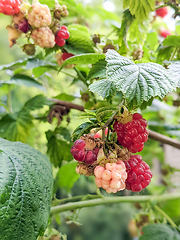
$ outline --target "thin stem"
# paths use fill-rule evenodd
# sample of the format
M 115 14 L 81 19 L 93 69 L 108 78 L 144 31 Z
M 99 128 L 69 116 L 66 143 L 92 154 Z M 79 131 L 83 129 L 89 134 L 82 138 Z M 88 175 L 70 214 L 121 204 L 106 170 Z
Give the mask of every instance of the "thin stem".
M 171 225 L 172 227 L 177 228 L 177 226 L 171 218 L 160 208 L 156 205 L 154 207 L 158 212 L 162 214 Z
M 175 47 L 174 51 L 173 51 L 169 60 L 172 61 L 173 61 L 173 60 L 178 49 L 179 48 Z
M 11 87 L 9 84 L 9 88 L 7 96 L 7 105 L 10 112 L 12 112 L 12 107 L 11 94 Z
M 73 78 L 77 78 L 71 74 L 67 73 L 68 72 L 60 71 L 63 73 Z
M 71 210 L 87 207 L 98 206 L 98 205 L 109 204 L 120 203 L 127 202 L 125 203 L 132 202 L 130 203 L 139 202 L 144 202 L 151 201 L 149 202 L 158 201 L 156 202 L 161 201 L 159 202 L 180 198 L 180 193 L 176 193 L 172 194 L 169 193 L 169 194 L 160 195 L 156 196 L 149 195 L 143 196 L 144 195 L 138 196 L 130 196 L 112 197 L 106 197 L 97 199 L 82 201 L 78 202 L 68 203 L 58 206 L 54 207 L 51 208 L 51 215 L 66 211 Z
M 52 202 L 53 206 L 59 205 L 59 204 L 67 202 L 72 202 L 80 200 L 94 199 L 102 197 L 101 194 L 97 195 L 95 195 L 87 194 L 88 195 L 73 196 L 75 197 L 60 199 L 56 199 Z

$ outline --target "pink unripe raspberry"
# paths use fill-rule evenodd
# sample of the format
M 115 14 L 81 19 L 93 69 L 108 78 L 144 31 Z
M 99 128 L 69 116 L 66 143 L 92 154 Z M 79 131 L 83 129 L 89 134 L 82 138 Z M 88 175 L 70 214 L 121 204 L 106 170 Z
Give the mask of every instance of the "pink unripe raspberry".
M 31 34 L 32 39 L 34 40 L 34 44 L 37 45 L 38 45 L 43 48 L 50 48 L 54 47 L 55 43 L 55 37 L 50 28 L 48 27 L 41 27 L 43 28 L 34 29 Z
M 85 141 L 81 139 L 79 139 L 75 141 L 74 146 L 75 148 L 80 150 L 84 149 L 84 148 L 86 145 Z
M 45 27 L 49 26 L 51 23 L 51 15 L 50 10 L 47 5 L 45 5 L 38 3 L 34 3 L 36 4 L 33 4 L 31 9 L 29 11 L 28 16 L 27 14 L 28 22 L 31 26 L 35 26 L 36 28 Z
M 108 163 L 104 166 L 106 167 L 99 166 L 101 165 L 95 167 L 94 172 L 96 185 L 99 187 L 101 187 L 107 191 L 109 193 L 114 192 L 112 193 L 116 193 L 118 191 L 125 189 L 125 181 L 127 177 L 126 168 L 124 163 L 120 160 L 119 159 L 118 163 Z
M 143 190 L 144 188 L 148 186 L 151 181 L 152 175 L 152 173 L 150 169 L 148 164 L 143 161 L 142 162 L 142 157 L 139 155 L 132 155 L 130 159 L 130 160 L 125 162 L 127 175 L 126 184 L 126 189 L 134 192 L 138 192 Z

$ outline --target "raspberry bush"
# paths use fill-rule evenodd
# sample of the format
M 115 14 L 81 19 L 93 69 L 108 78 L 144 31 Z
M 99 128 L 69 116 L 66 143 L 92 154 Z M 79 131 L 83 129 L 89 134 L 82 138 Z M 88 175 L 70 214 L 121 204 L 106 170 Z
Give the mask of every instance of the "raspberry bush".
M 86 239 L 102 239 L 98 236 L 108 236 L 106 239 L 127 236 L 127 240 L 137 236 L 139 240 L 162 239 L 179 239 L 179 186 L 174 174 L 178 174 L 178 166 L 174 162 L 176 149 L 171 150 L 171 158 L 168 164 L 168 145 L 180 149 L 179 136 L 179 90 L 180 86 L 179 75 L 180 70 L 179 37 L 180 31 L 178 19 L 180 12 L 179 0 L 161 1 L 149 0 L 145 2 L 137 0 L 129 1 L 111 1 L 111 6 L 107 0 L 99 9 L 100 3 L 94 1 L 90 4 L 79 1 L 21 0 L 1 0 L 0 5 L 0 14 L 2 35 L 0 66 L 0 214 L 0 239 L 45 240 L 57 239 L 66 240 L 70 237 Z M 89 222 L 96 223 L 86 208 L 78 217 L 79 208 L 110 204 L 112 212 L 104 207 L 96 233 L 97 225 L 93 227 L 93 233 L 90 232 Z M 80 224 L 82 216 L 87 216 L 89 231 L 86 231 L 86 220 L 77 237 L 74 226 Z M 66 221 L 74 227 L 61 228 L 59 218 L 62 211 L 61 222 Z M 110 220 L 114 209 L 118 221 Z M 98 219 L 98 206 L 92 216 Z M 117 211 L 112 203 L 119 203 Z M 67 234 L 59 233 L 64 228 Z

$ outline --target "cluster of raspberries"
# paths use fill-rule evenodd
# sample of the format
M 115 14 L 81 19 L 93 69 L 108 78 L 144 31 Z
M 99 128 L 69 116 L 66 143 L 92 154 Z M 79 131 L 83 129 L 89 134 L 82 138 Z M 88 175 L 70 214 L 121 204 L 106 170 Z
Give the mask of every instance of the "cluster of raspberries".
M 12 24 L 7 26 L 8 31 L 9 35 L 9 46 L 11 47 L 15 44 L 17 39 L 21 36 L 22 33 L 28 34 L 27 37 L 29 40 L 29 35 L 34 42 L 23 48 L 24 52 L 29 55 L 33 55 L 35 52 L 35 46 L 32 44 L 40 46 L 42 48 L 53 48 L 56 44 L 61 47 L 65 45 L 66 41 L 70 36 L 70 33 L 65 25 L 60 26 L 59 21 L 62 19 L 60 18 L 68 16 L 67 6 L 63 5 L 56 4 L 54 10 L 54 15 L 52 16 L 51 12 L 48 6 L 44 4 L 41 4 L 37 1 L 27 7 L 24 3 L 19 0 L 2 0 L 0 3 L 0 13 L 12 16 L 13 19 Z M 63 56 L 64 61 L 69 55 L 67 57 Z
M 117 138 L 118 144 L 122 147 L 121 152 L 126 149 L 129 153 L 128 158 L 123 159 L 122 156 L 112 157 L 102 157 L 103 148 L 99 149 L 95 143 L 91 145 L 87 144 L 89 140 L 85 138 L 76 140 L 74 144 L 71 149 L 71 152 L 74 158 L 74 159 L 78 161 L 78 165 L 76 170 L 78 174 L 82 174 L 87 176 L 94 175 L 97 187 L 105 189 L 109 193 L 115 193 L 118 191 L 124 190 L 125 188 L 134 192 L 140 192 L 151 183 L 152 173 L 148 164 L 142 160 L 141 156 L 132 154 L 143 150 L 144 144 L 148 138 L 148 133 L 146 129 L 147 122 L 139 113 L 135 113 L 129 116 L 131 120 L 127 122 L 125 121 L 120 122 L 116 120 L 113 125 L 113 129 L 117 134 Z M 98 138 L 93 138 L 96 139 L 96 143 Z

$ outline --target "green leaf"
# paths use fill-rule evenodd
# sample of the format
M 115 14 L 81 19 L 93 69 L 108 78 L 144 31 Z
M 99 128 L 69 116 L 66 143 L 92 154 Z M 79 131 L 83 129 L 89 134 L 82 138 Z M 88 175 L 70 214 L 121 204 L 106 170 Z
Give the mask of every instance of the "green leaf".
M 0 70 L 13 69 L 11 68 L 16 67 L 20 68 L 21 66 L 25 66 L 27 62 L 27 59 L 23 60 L 19 60 L 15 62 L 13 62 L 9 64 L 4 65 L 0 65 Z
M 105 99 L 108 99 L 106 100 L 110 101 L 114 95 L 116 91 L 116 88 L 113 82 L 106 79 L 102 79 L 102 80 L 95 82 L 89 86 L 89 90 L 93 92 L 96 92 L 97 93 Z
M 42 108 L 44 105 L 48 105 L 48 106 L 52 104 L 54 102 L 52 102 L 45 97 L 44 95 L 40 94 L 41 95 L 37 95 L 26 102 L 24 106 L 25 107 L 30 111 L 31 111 Z
M 158 58 L 157 56 L 158 60 L 164 61 L 162 60 L 169 60 L 171 56 L 174 49 L 175 48 L 171 46 L 167 47 L 163 47 L 161 45 L 158 49 Z
M 177 62 L 172 63 L 169 67 L 170 72 L 175 76 L 178 82 L 177 83 L 177 87 L 180 88 L 180 62 L 177 61 Z
M 128 104 L 133 100 L 133 105 L 136 107 L 140 106 L 145 100 L 147 102 L 153 97 L 159 96 L 161 98 L 162 98 L 175 89 L 177 82 L 173 75 L 171 74 L 169 70 L 163 68 L 161 65 L 153 63 L 145 63 L 135 64 L 130 60 L 120 55 L 114 50 L 108 50 L 106 57 L 107 63 L 108 61 L 107 68 L 107 79 L 115 84 L 117 90 L 123 93 Z
M 126 9 L 123 13 L 122 21 L 120 30 L 118 36 L 119 34 L 119 46 L 122 48 L 124 45 L 124 48 L 127 48 L 128 46 L 126 38 L 127 36 L 128 30 L 131 25 L 133 22 L 135 18 L 130 12 L 129 9 Z M 122 52 L 121 48 L 120 51 Z
M 164 212 L 165 210 L 165 213 L 175 221 L 178 221 L 179 220 L 180 212 L 180 199 L 172 199 L 174 200 L 170 200 L 165 202 L 161 204 L 161 208 Z
M 153 0 L 123 0 L 123 6 L 124 8 L 129 7 L 129 9 L 132 15 L 136 15 L 134 16 L 139 20 L 143 21 L 143 20 L 148 18 L 150 12 L 155 10 L 155 1 Z
M 68 101 L 71 102 L 77 98 L 75 96 L 64 93 L 62 93 L 58 95 L 54 97 L 52 97 L 60 100 Z
M 49 62 L 42 60 L 41 60 L 37 58 L 33 58 L 28 60 L 26 65 L 26 69 L 31 69 L 41 67 L 56 67 L 56 64 L 52 63 L 53 62 Z
M 4 84 L 9 84 L 24 85 L 27 87 L 35 87 L 41 90 L 45 91 L 45 89 L 43 85 L 39 82 L 33 78 L 26 75 L 18 74 L 17 74 L 13 76 L 12 77 L 10 81 L 1 81 L 0 79 L 0 85 L 1 83 Z
M 32 117 L 27 109 L 24 108 L 18 112 L 14 114 L 6 114 L 5 117 L 4 115 L 0 121 L 0 137 L 4 138 L 11 141 L 17 141 L 26 142 L 27 140 L 27 138 L 30 134 L 32 126 L 33 128 Z
M 90 37 L 90 34 L 87 28 L 87 27 L 81 25 L 75 24 L 74 25 L 70 25 L 68 26 L 68 30 L 70 34 L 70 37 L 66 40 L 66 44 L 62 47 L 67 51 L 75 55 L 77 54 L 88 53 L 94 53 L 94 44 Z
M 100 124 L 103 123 L 104 123 L 113 115 L 116 110 L 117 113 L 117 108 L 115 107 L 109 106 L 111 107 L 103 107 L 97 110 L 96 113 L 97 120 L 98 120 Z
M 50 159 L 50 160 L 55 167 L 60 167 L 62 163 L 63 160 L 69 161 L 72 160 L 72 156 L 70 151 L 72 146 L 72 144 L 68 141 L 61 135 L 59 134 L 55 134 L 57 133 L 50 130 L 49 129 L 46 133 L 46 137 L 48 141 L 47 146 L 47 154 L 49 155 Z
M 0 214 L 0 239 L 9 240 L 9 239 L 28 240 L 35 240 L 38 236 L 43 234 L 47 226 L 50 210 L 51 199 L 53 183 L 52 171 L 50 163 L 47 157 L 38 151 L 27 145 L 20 142 L 10 142 L 4 139 L 0 139 Z
M 91 129 L 99 127 L 99 124 L 91 122 L 86 122 L 82 124 L 77 127 L 74 131 L 72 135 L 72 141 L 74 141 L 80 138 L 83 134 L 87 134 L 89 133 Z
M 146 44 L 148 47 L 150 49 L 154 51 L 157 49 L 158 43 L 158 37 L 156 32 L 151 32 L 147 34 L 146 43 Z
M 65 188 L 69 193 L 74 184 L 78 179 L 80 175 L 76 173 L 75 168 L 76 170 L 77 163 L 75 162 L 70 162 L 64 165 L 59 169 L 58 176 L 59 179 L 58 180 L 59 185 L 61 188 Z
M 180 47 L 180 36 L 173 35 L 169 35 L 164 39 L 163 43 L 162 41 L 163 46 L 167 46 Z
M 105 54 L 90 53 L 88 54 L 82 54 L 74 56 L 65 60 L 62 65 L 60 69 L 60 70 L 68 65 L 73 64 L 91 64 L 95 63 L 101 59 L 104 59 L 105 58 Z
M 142 229 L 143 235 L 140 236 L 139 240 L 173 240 L 180 240 L 180 235 L 178 231 L 171 227 L 167 225 L 158 223 L 156 224 L 149 224 Z
M 103 59 L 100 60 L 94 64 L 90 70 L 88 75 L 87 78 L 88 79 L 96 79 L 94 78 L 98 79 L 97 78 L 99 79 L 106 78 L 106 68 L 107 62 Z

